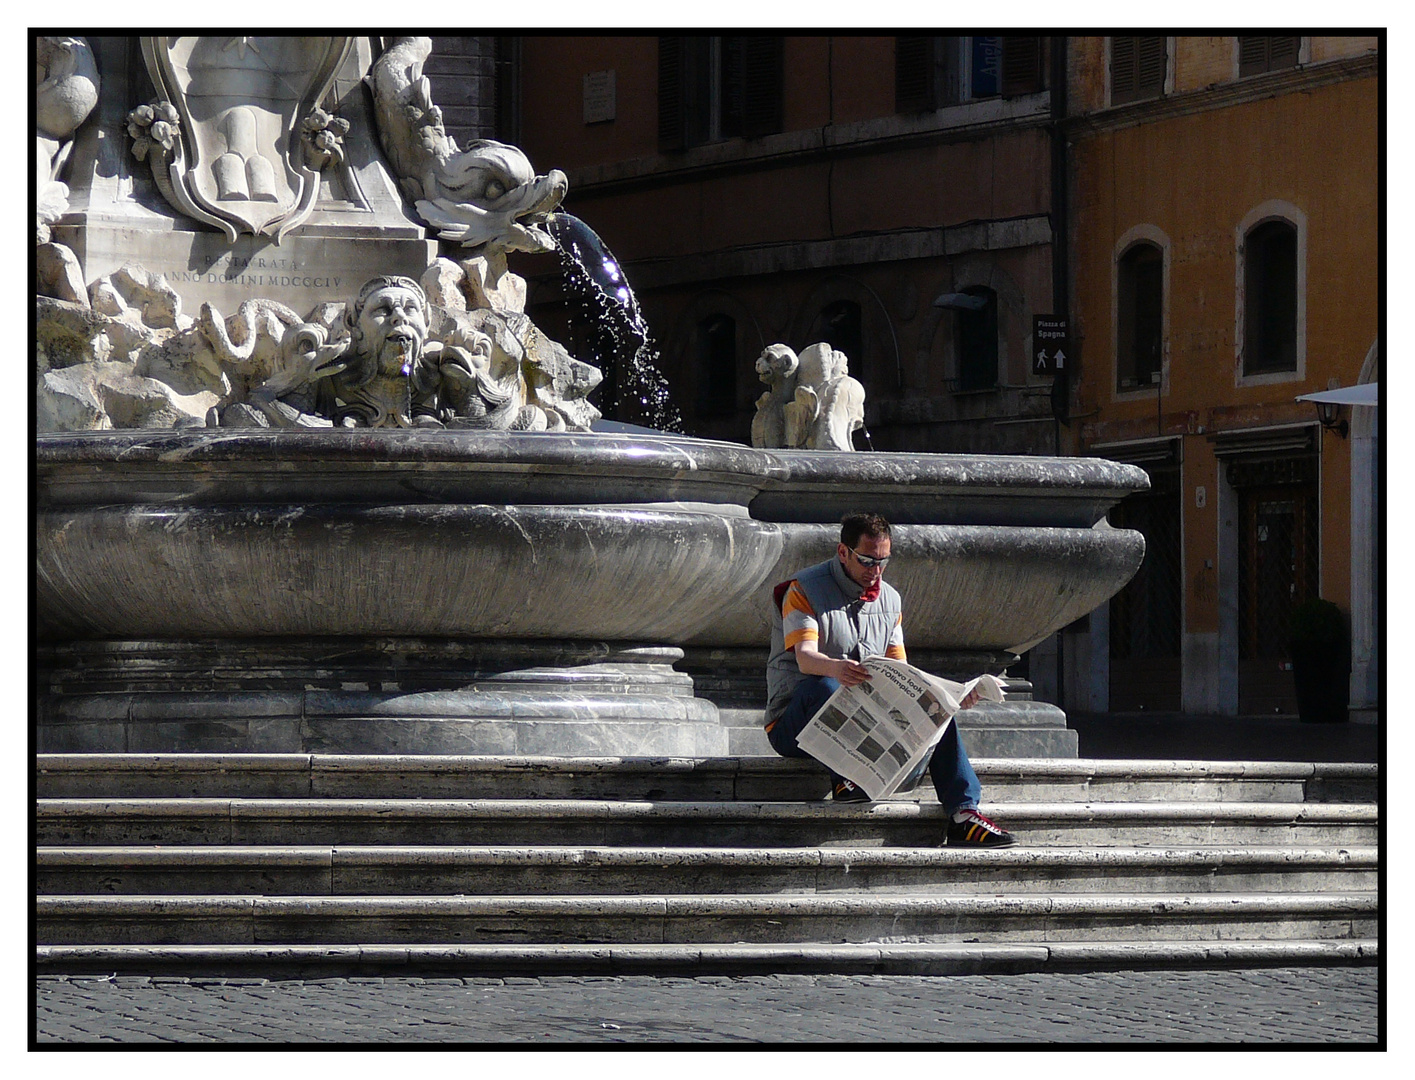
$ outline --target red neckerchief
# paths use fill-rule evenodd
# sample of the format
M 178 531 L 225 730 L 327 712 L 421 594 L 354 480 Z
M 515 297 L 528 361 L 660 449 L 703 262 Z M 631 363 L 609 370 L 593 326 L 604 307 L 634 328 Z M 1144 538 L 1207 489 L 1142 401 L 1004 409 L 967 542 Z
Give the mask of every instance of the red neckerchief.
M 862 590 L 859 597 L 860 600 L 867 603 L 877 600 L 881 591 L 882 578 L 875 581 L 873 585 Z

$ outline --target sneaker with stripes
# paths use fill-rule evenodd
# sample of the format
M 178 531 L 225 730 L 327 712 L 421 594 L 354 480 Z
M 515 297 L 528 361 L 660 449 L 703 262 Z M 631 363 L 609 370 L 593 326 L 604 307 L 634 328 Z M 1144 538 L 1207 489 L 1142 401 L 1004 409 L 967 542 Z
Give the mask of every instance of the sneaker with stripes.
M 868 802 L 872 801 L 867 793 L 857 785 L 847 779 L 841 778 L 834 785 L 832 797 L 835 802 L 849 803 Z
M 953 814 L 947 828 L 945 840 L 947 846 L 992 847 L 1010 846 L 1016 843 L 1016 838 L 973 808 L 966 808 Z

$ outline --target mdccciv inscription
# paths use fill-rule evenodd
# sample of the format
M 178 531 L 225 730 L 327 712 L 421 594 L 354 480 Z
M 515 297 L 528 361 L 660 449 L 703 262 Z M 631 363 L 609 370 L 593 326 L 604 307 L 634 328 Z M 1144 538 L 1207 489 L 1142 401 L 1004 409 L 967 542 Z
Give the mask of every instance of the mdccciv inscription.
M 171 283 L 205 282 L 211 284 L 235 284 L 262 287 L 320 289 L 339 289 L 344 279 L 339 275 L 310 273 L 295 260 L 287 258 L 248 257 L 232 256 L 208 271 L 192 270 L 167 271 L 165 275 Z

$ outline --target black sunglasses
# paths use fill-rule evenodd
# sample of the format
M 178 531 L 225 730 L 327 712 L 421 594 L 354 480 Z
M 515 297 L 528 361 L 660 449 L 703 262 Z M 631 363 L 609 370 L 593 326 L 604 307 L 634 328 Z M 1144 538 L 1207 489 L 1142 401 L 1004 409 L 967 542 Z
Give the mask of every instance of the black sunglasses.
M 856 559 L 863 567 L 870 568 L 878 567 L 882 568 L 886 567 L 889 562 L 891 557 L 887 556 L 880 558 L 876 558 L 864 555 L 853 549 L 848 549 L 854 555 Z

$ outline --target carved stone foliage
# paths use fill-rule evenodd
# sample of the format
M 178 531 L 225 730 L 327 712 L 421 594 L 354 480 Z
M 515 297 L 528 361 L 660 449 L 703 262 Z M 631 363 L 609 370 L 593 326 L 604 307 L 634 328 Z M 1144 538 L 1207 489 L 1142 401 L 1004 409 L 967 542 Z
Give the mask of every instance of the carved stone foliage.
M 759 398 L 752 426 L 752 444 L 758 447 L 853 451 L 852 433 L 864 426 L 864 387 L 848 374 L 847 356 L 825 343 L 816 343 L 798 354 L 783 344 L 770 345 L 757 360 L 756 369 L 762 382 L 770 388 Z
M 399 38 L 376 62 L 367 80 L 373 93 L 381 143 L 407 198 L 441 239 L 454 241 L 492 258 L 507 251 L 546 252 L 554 249 L 555 243 L 543 226 L 546 216 L 557 208 L 568 190 L 565 174 L 557 169 L 538 177 L 520 148 L 489 140 L 478 140 L 461 150 L 445 130 L 440 109 L 431 101 L 430 82 L 421 72 L 432 47 L 430 37 Z
M 197 425 L 231 427 L 443 427 L 512 430 L 587 431 L 600 414 L 585 398 L 600 382 L 599 370 L 575 360 L 519 312 L 479 307 L 435 305 L 416 281 L 399 275 L 372 279 L 349 302 L 321 304 L 304 316 L 278 301 L 253 297 L 227 316 L 205 303 L 194 318 L 182 312 L 181 298 L 162 277 L 130 265 L 92 285 L 90 307 L 43 297 L 37 303 L 38 414 L 41 431 Z
M 134 155 L 150 164 L 157 187 L 176 208 L 195 219 L 219 227 L 232 242 L 243 232 L 280 238 L 307 219 L 319 194 L 319 170 L 343 160 L 341 140 L 349 126 L 320 107 L 353 43 L 349 37 L 247 36 L 142 37 L 142 52 L 159 99 L 134 110 L 128 117 Z

